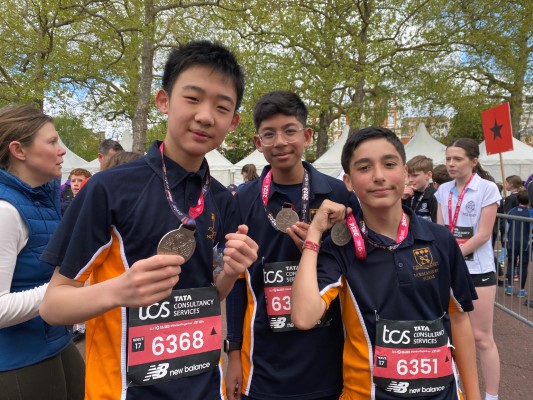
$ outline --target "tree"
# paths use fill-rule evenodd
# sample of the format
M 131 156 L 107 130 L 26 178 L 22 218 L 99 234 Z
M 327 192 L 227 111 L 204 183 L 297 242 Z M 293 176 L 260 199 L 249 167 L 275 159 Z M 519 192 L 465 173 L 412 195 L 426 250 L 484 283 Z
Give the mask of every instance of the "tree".
M 85 160 L 93 160 L 96 156 L 98 152 L 100 141 L 100 137 L 91 130 L 84 127 L 83 122 L 80 117 L 70 114 L 63 114 L 58 116 L 54 117 L 54 124 L 65 146 Z

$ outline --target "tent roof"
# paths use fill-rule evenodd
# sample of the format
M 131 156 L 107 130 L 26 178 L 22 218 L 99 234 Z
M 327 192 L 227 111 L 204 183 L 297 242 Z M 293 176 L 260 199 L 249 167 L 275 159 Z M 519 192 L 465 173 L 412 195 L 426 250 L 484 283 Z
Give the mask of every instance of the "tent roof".
M 215 149 L 206 154 L 205 158 L 207 159 L 210 169 L 231 169 L 234 165 L 226 158 L 216 149 Z
M 445 161 L 445 154 L 446 146 L 431 137 L 426 128 L 424 123 L 421 122 L 418 126 L 415 134 L 411 140 L 404 146 L 406 154 L 406 160 L 408 161 L 412 158 L 418 155 L 423 155 L 432 159 L 434 165 L 443 164 Z
M 513 150 L 507 152 L 501 153 L 504 160 L 504 162 L 508 160 L 513 160 L 520 161 L 520 163 L 533 163 L 533 147 L 530 146 L 513 137 Z M 499 163 L 499 154 L 487 155 L 485 140 L 479 146 L 480 153 L 480 157 L 487 161 Z
M 88 162 L 82 158 L 69 149 L 67 147 L 62 141 L 59 136 L 59 142 L 60 146 L 66 150 L 66 154 L 63 156 L 62 173 L 62 181 L 66 181 L 72 169 L 77 168 L 83 168 L 81 167 Z
M 513 150 L 511 151 L 501 153 L 503 164 L 503 172 L 506 177 L 512 175 L 518 175 L 525 181 L 533 172 L 533 148 L 513 137 Z M 480 152 L 479 163 L 498 181 L 503 181 L 502 172 L 500 165 L 500 159 L 499 154 L 487 155 L 485 140 L 479 146 Z
M 339 139 L 321 156 L 313 162 L 313 166 L 320 171 L 326 174 L 330 175 L 335 176 L 342 170 L 341 161 L 341 155 L 343 147 L 347 140 L 349 132 L 349 126 L 345 126 Z

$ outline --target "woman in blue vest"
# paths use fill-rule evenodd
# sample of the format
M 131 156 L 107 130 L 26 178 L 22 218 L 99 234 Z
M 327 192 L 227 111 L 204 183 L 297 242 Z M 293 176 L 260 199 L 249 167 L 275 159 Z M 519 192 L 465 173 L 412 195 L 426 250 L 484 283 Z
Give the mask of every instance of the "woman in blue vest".
M 61 214 L 59 197 L 60 189 L 61 165 L 65 151 L 59 144 L 59 138 L 54 126 L 52 118 L 29 106 L 17 106 L 0 109 L 0 398 L 21 400 L 32 399 L 74 400 L 84 398 L 84 361 L 71 339 L 71 335 L 64 326 L 50 326 L 39 317 L 39 306 L 55 266 L 42 262 L 39 258 L 58 224 Z

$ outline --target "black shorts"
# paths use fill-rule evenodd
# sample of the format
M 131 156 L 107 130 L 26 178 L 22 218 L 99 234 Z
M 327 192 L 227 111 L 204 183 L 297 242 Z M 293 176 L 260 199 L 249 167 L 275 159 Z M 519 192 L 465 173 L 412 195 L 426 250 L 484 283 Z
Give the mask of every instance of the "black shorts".
M 489 273 L 479 274 L 471 274 L 471 277 L 475 287 L 483 287 L 492 286 L 496 285 L 496 276 L 495 272 L 487 272 Z

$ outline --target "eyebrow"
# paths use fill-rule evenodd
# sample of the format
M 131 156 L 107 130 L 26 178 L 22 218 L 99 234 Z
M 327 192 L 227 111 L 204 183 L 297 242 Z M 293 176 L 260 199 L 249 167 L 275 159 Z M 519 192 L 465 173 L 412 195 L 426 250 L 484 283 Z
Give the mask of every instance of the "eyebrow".
M 299 124 L 296 122 L 290 122 L 280 127 L 283 129 L 287 129 L 291 127 L 297 126 Z M 275 128 L 270 126 L 265 126 L 260 129 L 261 131 L 268 130 L 275 130 Z
M 399 160 L 400 158 L 400 156 L 395 154 L 387 154 L 380 158 L 381 161 L 394 160 Z M 367 157 L 368 158 L 362 158 L 353 162 L 353 165 L 355 165 L 363 163 L 372 162 L 372 160 L 371 159 Z
M 205 96 L 206 92 L 203 88 L 193 85 L 186 85 L 181 88 L 184 90 L 191 90 L 201 94 Z M 224 100 L 230 102 L 234 106 L 235 102 L 231 96 L 229 96 L 222 94 L 218 94 L 215 96 L 219 99 Z

